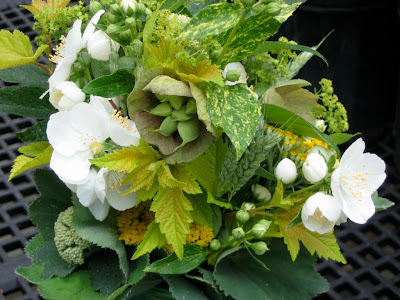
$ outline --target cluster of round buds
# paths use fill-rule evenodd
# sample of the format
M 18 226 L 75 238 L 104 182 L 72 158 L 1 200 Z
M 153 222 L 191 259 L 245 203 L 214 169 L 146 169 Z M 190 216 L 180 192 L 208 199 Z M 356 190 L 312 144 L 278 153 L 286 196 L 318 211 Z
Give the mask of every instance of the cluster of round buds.
M 156 98 L 162 102 L 148 112 L 148 113 L 159 116 L 164 118 L 159 128 L 153 131 L 157 132 L 164 136 L 171 136 L 177 132 L 182 140 L 182 144 L 178 147 L 181 147 L 187 143 L 193 141 L 199 137 L 200 133 L 200 122 L 197 115 L 196 99 L 187 97 L 174 95 L 163 95 L 155 94 Z

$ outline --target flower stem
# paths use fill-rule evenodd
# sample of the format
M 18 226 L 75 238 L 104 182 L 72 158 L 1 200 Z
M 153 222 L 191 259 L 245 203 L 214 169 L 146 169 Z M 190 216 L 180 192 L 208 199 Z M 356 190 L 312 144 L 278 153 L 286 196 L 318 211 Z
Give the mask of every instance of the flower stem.
M 34 62 L 35 65 L 41 68 L 47 72 L 50 77 L 52 75 L 52 71 L 50 69 L 43 65 L 37 62 Z

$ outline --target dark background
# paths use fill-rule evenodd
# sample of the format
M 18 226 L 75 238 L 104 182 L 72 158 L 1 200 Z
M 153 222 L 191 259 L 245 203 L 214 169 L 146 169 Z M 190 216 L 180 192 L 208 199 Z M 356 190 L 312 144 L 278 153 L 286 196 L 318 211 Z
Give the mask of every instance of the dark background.
M 400 40 L 399 9 L 398 0 L 308 0 L 281 28 L 277 36 L 282 35 L 303 45 L 312 46 L 318 44 L 321 39 L 332 30 L 335 30 L 318 50 L 329 61 L 329 67 L 319 58 L 313 57 L 298 76 L 311 82 L 313 86 L 318 87 L 318 81 L 323 77 L 333 80 L 335 92 L 348 111 L 350 126 L 349 133 L 362 132 L 367 145 L 367 151 L 376 153 L 386 161 L 388 178 L 379 191 L 379 195 L 400 203 L 399 167 L 395 163 L 400 161 L 399 56 L 398 40 Z M 314 299 L 400 299 L 400 211 L 399 204 L 385 211 L 377 213 L 364 225 L 355 224 L 350 221 L 336 228 L 336 235 L 344 255 L 348 263 L 344 265 L 331 261 L 318 260 L 317 269 L 331 284 L 330 291 Z M 38 195 L 30 171 L 26 172 L 9 181 L 7 180 L 14 160 L 18 154 L 17 149 L 23 145 L 13 134 L 35 124 L 35 120 L 0 113 L 0 299 L 40 299 L 34 287 L 13 273 L 16 266 L 27 266 L 31 263 L 24 255 L 24 245 L 37 232 L 30 220 L 27 211 L 29 203 Z M 18 4 L 29 4 L 29 0 L 0 0 L 0 29 L 19 29 L 33 39 L 32 18 L 27 10 L 17 7 Z M 5 85 L 0 80 L 0 87 Z

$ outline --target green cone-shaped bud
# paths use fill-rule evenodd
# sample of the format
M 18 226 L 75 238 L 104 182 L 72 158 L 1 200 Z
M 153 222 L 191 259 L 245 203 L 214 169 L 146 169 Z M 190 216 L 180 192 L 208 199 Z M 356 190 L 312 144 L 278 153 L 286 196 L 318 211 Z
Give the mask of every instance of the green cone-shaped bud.
M 108 25 L 108 26 L 106 30 L 106 32 L 108 35 L 112 35 L 111 34 L 119 32 L 121 30 L 120 26 L 119 26 L 115 24 L 112 24 Z
M 134 28 L 136 26 L 136 22 L 135 18 L 131 17 L 127 18 L 126 17 L 125 21 L 124 21 L 127 28 Z
M 152 130 L 152 131 L 157 132 L 163 135 L 164 136 L 171 136 L 177 129 L 178 122 L 174 120 L 171 116 L 167 116 L 163 121 L 160 126 L 160 128 L 156 130 Z
M 191 119 L 194 115 L 195 114 L 187 114 L 185 113 L 186 109 L 185 105 L 180 108 L 182 109 L 172 111 L 171 115 L 175 120 L 180 121 L 187 121 Z
M 197 111 L 196 102 L 194 98 L 193 98 L 189 99 L 189 100 L 186 105 L 185 113 L 188 114 L 195 114 Z
M 169 116 L 173 112 L 173 108 L 172 107 L 169 103 L 165 102 L 163 103 L 162 103 L 153 108 L 149 113 L 160 116 L 165 117 Z
M 245 237 L 245 233 L 243 229 L 244 228 L 238 227 L 232 230 L 232 235 L 235 240 L 240 240 L 244 238 Z
M 98 1 L 91 1 L 90 6 L 90 12 L 93 14 L 97 13 L 99 10 L 103 9 L 103 8 L 102 4 Z
M 272 222 L 268 220 L 262 219 L 258 221 L 257 224 L 261 224 L 267 228 L 267 230 L 270 226 L 270 225 Z
M 142 16 L 142 15 L 146 13 L 146 6 L 142 3 L 137 3 L 136 8 L 135 16 L 138 18 Z
M 120 39 L 126 42 L 130 42 L 132 38 L 132 35 L 131 30 L 127 29 L 128 30 L 125 30 L 118 35 Z
M 112 14 L 111 12 L 108 12 L 104 14 L 105 18 L 107 18 L 107 19 L 111 25 L 118 23 L 121 21 L 121 17 L 117 15 Z
M 250 246 L 252 250 L 253 250 L 256 255 L 262 255 L 268 250 L 269 250 L 266 243 L 262 241 L 257 241 L 259 242 L 252 243 Z
M 117 16 L 121 15 L 121 9 L 119 5 L 115 3 L 113 4 L 111 4 L 109 8 L 111 13 L 114 15 L 118 15 Z
M 226 80 L 233 82 L 235 82 L 239 80 L 240 78 L 240 73 L 236 70 L 229 70 L 226 75 Z
M 250 215 L 247 211 L 243 210 L 239 210 L 236 214 L 236 218 L 237 222 L 241 225 L 243 225 L 250 219 Z
M 216 239 L 213 239 L 209 245 L 211 251 L 218 251 L 220 249 L 221 245 L 220 241 Z
M 186 101 L 186 97 L 173 95 L 168 95 L 166 98 L 167 100 L 175 110 L 179 110 Z
M 196 118 L 192 118 L 191 120 L 178 122 L 177 129 L 179 134 L 183 141 L 181 145 L 176 148 L 175 150 L 183 146 L 189 142 L 193 141 L 199 137 L 200 131 L 200 124 L 198 119 Z

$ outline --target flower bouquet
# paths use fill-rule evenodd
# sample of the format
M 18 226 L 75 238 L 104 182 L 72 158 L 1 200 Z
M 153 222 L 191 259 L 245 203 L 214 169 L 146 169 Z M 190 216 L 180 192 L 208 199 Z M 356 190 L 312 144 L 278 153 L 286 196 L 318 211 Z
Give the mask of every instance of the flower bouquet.
M 363 225 L 376 211 L 389 207 L 393 203 L 378 196 L 376 191 L 385 179 L 385 164 L 378 156 L 364 152 L 364 141 L 355 134 L 349 134 L 346 111 L 335 94 L 330 80 L 321 78 L 320 87 L 308 88 L 311 84 L 303 79 L 294 79 L 299 70 L 314 56 L 327 62 L 315 47 L 307 47 L 282 37 L 275 41 L 268 40 L 305 0 L 243 0 L 227 1 L 205 0 L 102 0 L 68 6 L 69 0 L 33 0 L 31 5 L 21 5 L 33 14 L 37 33 L 35 53 L 28 37 L 18 30 L 0 32 L 0 78 L 7 82 L 24 84 L 19 87 L 7 87 L 0 90 L 0 111 L 37 119 L 36 125 L 16 135 L 27 145 L 21 147 L 10 174 L 10 179 L 31 168 L 49 164 L 49 168 L 34 170 L 34 177 L 40 196 L 30 204 L 29 215 L 40 232 L 27 244 L 26 253 L 32 260 L 32 266 L 16 269 L 17 273 L 38 286 L 39 293 L 47 299 L 306 299 L 328 290 L 328 283 L 314 269 L 315 257 L 346 263 L 334 236 L 333 227 L 349 220 Z M 338 146 L 356 139 L 342 154 Z

